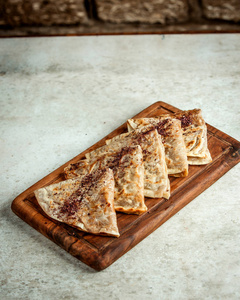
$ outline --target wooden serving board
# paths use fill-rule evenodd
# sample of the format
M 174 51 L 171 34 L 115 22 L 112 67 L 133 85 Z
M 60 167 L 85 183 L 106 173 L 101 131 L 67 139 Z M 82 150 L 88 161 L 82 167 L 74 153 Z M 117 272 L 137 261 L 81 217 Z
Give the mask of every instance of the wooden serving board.
M 208 130 L 208 146 L 213 159 L 211 164 L 200 166 L 189 166 L 189 175 L 184 178 L 178 178 L 170 177 L 171 185 L 171 198 L 167 201 L 162 198 L 158 199 L 146 198 L 146 204 L 149 210 L 140 216 L 117 213 L 117 220 L 120 234 L 120 238 L 96 236 L 78 230 L 60 222 L 53 220 L 44 214 L 37 202 L 35 197 L 33 191 L 47 185 L 64 180 L 63 169 L 70 163 L 74 163 L 83 158 L 86 153 L 105 144 L 105 140 L 127 131 L 126 123 L 125 123 L 94 145 L 65 164 L 29 188 L 17 197 L 12 204 L 12 211 L 27 223 L 75 257 L 96 270 L 103 270 L 132 248 L 171 217 L 192 200 L 210 186 L 224 174 L 240 161 L 240 143 L 231 137 L 211 126 L 207 124 Z M 153 117 L 163 113 L 176 112 L 180 110 L 163 102 L 156 102 L 134 117 Z

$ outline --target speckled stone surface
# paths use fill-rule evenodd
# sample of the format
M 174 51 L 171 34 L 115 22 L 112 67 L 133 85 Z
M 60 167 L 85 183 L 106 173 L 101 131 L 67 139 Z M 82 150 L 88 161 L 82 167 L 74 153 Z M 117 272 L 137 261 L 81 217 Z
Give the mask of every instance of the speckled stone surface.
M 116 23 L 124 23 L 137 22 L 148 23 L 152 24 L 157 23 L 164 24 L 168 23 L 168 24 L 187 21 L 189 17 L 189 9 L 188 2 L 184 0 L 163 1 L 153 0 L 146 2 L 147 1 L 123 0 L 106 0 L 108 1 L 100 0 L 96 0 L 96 6 L 97 14 L 100 20 L 113 22 Z
M 203 13 L 206 18 L 213 19 L 232 20 L 230 21 L 239 22 L 240 20 L 240 2 L 237 0 L 228 0 L 227 2 L 223 0 L 204 0 L 202 1 Z
M 96 272 L 83 264 L 33 229 L 11 212 L 10 207 L 12 200 L 31 185 L 103 137 L 135 114 L 156 101 L 162 100 L 182 109 L 200 107 L 207 122 L 240 141 L 240 35 L 212 35 L 126 36 L 0 39 L 0 150 L 1 179 L 0 200 L 0 299 L 115 299 L 240 299 L 240 211 L 239 164 L 232 169 L 213 185 L 119 260 L 102 272 Z
M 48 25 L 46 26 L 55 25 L 59 25 L 63 24 L 68 25 L 87 23 L 88 22 L 87 13 L 84 4 L 84 0 L 58 0 L 57 3 L 53 0 L 36 0 L 32 1 L 18 0 L 4 0 L 1 5 L 2 11 L 2 18 L 5 23 L 13 27 L 24 25 L 31 25 L 35 26 Z

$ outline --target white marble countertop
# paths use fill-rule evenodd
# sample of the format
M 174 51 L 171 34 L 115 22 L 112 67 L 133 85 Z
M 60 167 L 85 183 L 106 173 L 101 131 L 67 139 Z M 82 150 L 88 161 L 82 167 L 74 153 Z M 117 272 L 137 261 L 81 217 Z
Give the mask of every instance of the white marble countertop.
M 7 299 L 156 299 L 240 299 L 240 186 L 239 181 L 240 165 L 236 166 L 148 237 L 104 271 L 96 272 L 73 257 L 36 231 L 11 212 L 10 207 L 12 200 L 23 191 L 49 173 L 93 144 L 134 115 L 156 101 L 164 101 L 182 109 L 201 108 L 207 122 L 240 141 L 240 35 L 178 35 L 106 36 L 0 39 L 0 141 L 1 145 L 0 236 L 0 299 Z

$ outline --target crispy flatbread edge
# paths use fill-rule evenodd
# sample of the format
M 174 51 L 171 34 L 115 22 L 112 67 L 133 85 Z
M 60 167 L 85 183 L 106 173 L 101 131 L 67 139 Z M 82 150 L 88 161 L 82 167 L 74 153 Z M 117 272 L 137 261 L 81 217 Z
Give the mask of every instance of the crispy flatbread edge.
M 155 192 L 150 190 L 144 189 L 144 195 L 145 197 L 154 198 L 159 198 L 163 197 L 163 192 L 159 193 L 160 192 Z
M 167 187 L 166 191 L 163 192 L 163 197 L 168 200 L 170 197 L 171 194 L 170 181 L 168 177 L 167 183 Z
M 68 169 L 66 167 L 64 170 L 64 176 L 66 180 L 75 178 L 76 177 L 76 178 L 80 176 L 78 174 L 74 172 L 70 173 L 66 170 Z M 75 177 L 73 177 L 74 175 Z M 70 175 L 71 174 L 73 175 Z
M 84 167 L 85 165 L 86 167 L 87 161 L 86 159 L 82 159 L 80 160 L 79 160 L 75 163 L 68 164 L 64 169 L 63 172 L 65 179 L 71 179 L 76 178 L 81 176 L 78 173 L 74 172 L 82 167 L 75 168 L 75 165 L 79 163 L 80 162 L 85 163 Z M 74 166 L 74 168 L 73 170 L 71 167 L 72 166 Z M 83 174 L 81 175 L 83 176 L 87 174 Z
M 47 217 L 51 219 L 75 228 L 81 231 L 96 235 L 107 236 L 119 237 L 120 235 L 118 230 L 116 231 L 112 231 L 112 233 L 109 233 L 105 231 L 95 233 L 93 232 L 89 232 L 86 228 L 83 223 L 79 223 L 78 226 L 71 225 L 66 223 L 62 221 L 57 218 L 53 218 L 48 214 L 48 210 L 46 209 L 47 205 L 43 205 L 40 200 L 42 192 L 46 191 L 45 190 L 44 187 L 34 191 L 34 194 L 40 207 L 43 211 Z M 47 196 L 47 200 L 48 199 L 51 197 Z
M 145 197 L 154 198 L 160 198 L 164 197 L 165 199 L 169 199 L 170 197 L 170 182 L 168 178 L 167 182 L 167 186 L 166 190 L 160 191 L 161 192 L 157 191 L 154 191 L 146 189 L 144 189 L 144 195 Z
M 131 120 L 133 119 L 128 119 L 127 122 L 127 128 L 129 132 L 136 129 L 137 127 L 133 121 Z
M 202 130 L 202 141 L 204 138 L 205 142 L 203 143 L 205 143 L 204 147 L 206 147 L 204 152 L 203 152 L 201 148 L 201 153 L 197 153 L 197 154 L 193 151 L 195 150 L 188 150 L 187 155 L 189 157 L 203 158 L 206 158 L 208 146 L 207 145 L 207 126 L 205 125 L 204 124 L 203 128 L 199 128 Z
M 165 192 L 157 193 L 150 190 L 144 190 L 144 193 L 145 197 L 154 198 L 162 198 L 162 197 L 168 200 L 170 197 L 170 193 L 166 191 Z
M 125 209 L 121 207 L 114 206 L 115 210 L 118 212 L 120 212 L 128 214 L 133 214 L 140 215 L 147 211 L 148 209 L 146 205 L 145 204 L 145 208 L 141 209 L 132 209 L 134 208 Z
M 204 157 L 194 157 L 188 156 L 188 164 L 191 165 L 204 165 L 212 162 L 212 158 L 209 150 L 208 148 L 206 151 L 206 153 Z
M 177 173 L 172 173 L 174 174 L 168 173 L 169 176 L 178 177 L 184 177 L 188 176 L 188 169 L 185 169 L 184 171 Z
M 85 154 L 86 160 L 88 160 L 89 162 L 90 158 L 89 152 Z
M 145 203 L 145 199 L 143 197 L 143 201 L 142 206 L 141 208 L 131 208 L 133 207 L 126 208 L 125 206 L 125 208 L 121 206 L 119 206 L 114 203 L 114 208 L 116 212 L 119 212 L 127 214 L 133 214 L 140 215 L 147 211 L 148 209 Z M 144 197 L 144 192 L 143 195 Z

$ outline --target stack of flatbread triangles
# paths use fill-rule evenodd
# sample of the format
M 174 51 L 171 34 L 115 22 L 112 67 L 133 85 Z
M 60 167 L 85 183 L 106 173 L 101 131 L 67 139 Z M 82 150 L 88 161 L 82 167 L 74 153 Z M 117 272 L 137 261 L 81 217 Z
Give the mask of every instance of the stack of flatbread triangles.
M 166 114 L 151 118 L 129 119 L 127 123 L 129 131 L 106 141 L 106 145 L 86 154 L 86 158 L 68 166 L 64 169 L 66 180 L 37 190 L 35 194 L 39 204 L 47 215 L 54 219 L 90 233 L 104 235 L 119 236 L 117 224 L 116 211 L 129 214 L 141 214 L 147 211 L 144 197 L 159 198 L 163 197 L 167 199 L 170 197 L 170 182 L 168 176 L 183 177 L 187 176 L 189 164 L 199 165 L 211 162 L 211 156 L 207 146 L 207 127 L 202 117 L 200 108 L 173 114 Z

